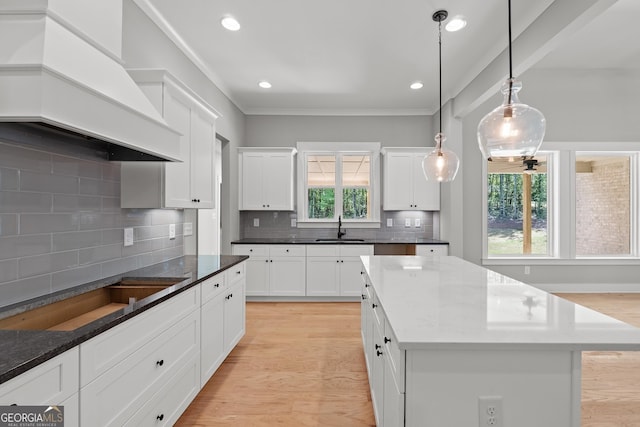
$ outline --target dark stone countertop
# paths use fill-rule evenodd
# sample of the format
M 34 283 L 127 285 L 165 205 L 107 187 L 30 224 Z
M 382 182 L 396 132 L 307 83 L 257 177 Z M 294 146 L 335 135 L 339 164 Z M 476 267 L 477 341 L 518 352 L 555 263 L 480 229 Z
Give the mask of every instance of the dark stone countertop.
M 181 278 L 180 282 L 126 307 L 72 331 L 20 330 L 0 330 L 0 384 L 5 382 L 105 331 L 194 286 L 202 281 L 231 267 L 247 259 L 247 256 L 185 256 L 121 274 L 23 302 L 0 308 L 0 318 L 5 318 L 35 308 L 66 299 L 92 290 L 111 285 L 125 278 L 166 279 Z
M 307 245 L 312 244 L 359 244 L 363 245 L 380 244 L 406 244 L 429 245 L 448 245 L 448 242 L 434 239 L 422 238 L 363 238 L 362 241 L 355 241 L 344 238 L 340 241 L 333 240 L 329 241 L 319 241 L 315 238 L 248 238 L 232 241 L 231 244 L 303 244 Z M 326 238 L 320 238 L 324 240 Z

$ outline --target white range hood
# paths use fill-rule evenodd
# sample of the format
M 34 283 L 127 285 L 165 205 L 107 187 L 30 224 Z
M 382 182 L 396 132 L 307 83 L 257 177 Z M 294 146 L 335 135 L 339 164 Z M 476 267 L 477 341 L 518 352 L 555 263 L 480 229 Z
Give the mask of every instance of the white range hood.
M 122 0 L 1 0 L 0 5 L 0 109 L 0 122 L 34 122 L 67 130 L 114 145 L 112 160 L 161 160 L 180 161 L 179 142 L 180 134 L 171 129 L 124 69 L 121 59 L 122 15 Z

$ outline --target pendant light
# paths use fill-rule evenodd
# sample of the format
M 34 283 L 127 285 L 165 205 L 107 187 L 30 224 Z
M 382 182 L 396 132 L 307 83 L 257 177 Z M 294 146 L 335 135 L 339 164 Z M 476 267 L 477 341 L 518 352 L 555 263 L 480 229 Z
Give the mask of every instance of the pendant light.
M 479 147 L 484 157 L 490 161 L 494 158 L 501 157 L 512 158 L 535 155 L 541 144 L 545 133 L 546 121 L 541 111 L 520 102 L 518 98 L 518 93 L 522 87 L 521 83 L 513 78 L 511 20 L 511 0 L 508 0 L 509 62 L 509 77 L 503 85 L 501 91 L 504 96 L 503 104 L 498 107 L 485 116 L 478 125 L 477 134 Z
M 423 171 L 425 176 L 428 181 L 443 182 L 448 182 L 453 180 L 457 173 L 459 165 L 459 160 L 456 154 L 452 151 L 443 149 L 442 145 L 446 138 L 442 131 L 442 48 L 441 33 L 442 23 L 447 17 L 449 13 L 445 10 L 438 10 L 432 15 L 432 19 L 438 23 L 439 35 L 438 41 L 439 57 L 439 100 L 440 104 L 439 121 L 439 131 L 435 137 L 436 144 L 435 149 L 425 156 L 422 162 Z

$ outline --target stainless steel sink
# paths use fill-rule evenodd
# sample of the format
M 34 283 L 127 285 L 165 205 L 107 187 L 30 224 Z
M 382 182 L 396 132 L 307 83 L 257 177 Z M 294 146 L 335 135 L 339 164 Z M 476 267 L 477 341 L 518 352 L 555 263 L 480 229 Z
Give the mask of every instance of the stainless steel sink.
M 343 243 L 364 242 L 364 239 L 350 238 L 343 238 L 339 239 L 335 238 L 320 238 L 315 240 L 317 241 L 315 242 L 320 242 L 339 243 Z

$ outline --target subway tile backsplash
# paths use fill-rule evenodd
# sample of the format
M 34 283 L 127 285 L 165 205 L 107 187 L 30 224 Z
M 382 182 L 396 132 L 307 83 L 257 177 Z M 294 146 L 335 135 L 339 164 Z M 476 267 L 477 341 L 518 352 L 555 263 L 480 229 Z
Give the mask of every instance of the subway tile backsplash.
M 53 146 L 47 151 L 5 141 L 0 130 L 0 307 L 177 257 L 183 256 L 183 210 L 120 209 L 120 164 L 82 153 L 77 156 L 60 154 L 60 147 Z M 123 230 L 126 226 L 134 228 L 134 246 L 123 247 Z M 169 226 L 176 223 L 176 238 L 169 240 Z

